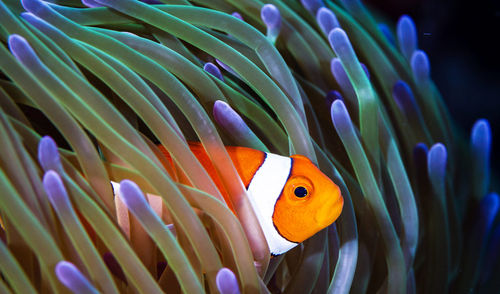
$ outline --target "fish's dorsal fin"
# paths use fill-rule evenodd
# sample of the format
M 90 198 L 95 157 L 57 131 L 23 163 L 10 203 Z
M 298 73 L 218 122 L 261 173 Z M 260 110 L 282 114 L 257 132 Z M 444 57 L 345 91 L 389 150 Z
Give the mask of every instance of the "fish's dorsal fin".
M 247 189 L 254 176 L 256 172 L 262 165 L 266 157 L 266 153 L 262 151 L 244 147 L 238 147 L 228 146 L 226 148 L 237 171 L 246 189 Z
M 226 149 L 246 189 L 247 188 L 256 172 L 263 162 L 266 156 L 266 152 L 244 147 L 226 146 Z M 205 169 L 225 198 L 227 198 L 227 195 L 212 163 L 201 142 L 187 142 L 191 151 Z M 172 159 L 168 151 L 163 146 L 159 146 L 165 156 L 172 165 L 173 163 Z

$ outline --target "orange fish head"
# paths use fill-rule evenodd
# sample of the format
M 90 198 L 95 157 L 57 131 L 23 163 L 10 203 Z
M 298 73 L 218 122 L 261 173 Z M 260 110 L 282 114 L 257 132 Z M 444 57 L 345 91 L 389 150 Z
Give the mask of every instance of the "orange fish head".
M 273 222 L 280 235 L 290 241 L 299 243 L 312 236 L 319 231 L 333 223 L 339 216 L 343 207 L 343 199 L 341 195 L 339 187 L 325 175 L 306 157 L 299 155 L 292 155 L 293 163 L 289 178 L 283 189 L 282 193 L 279 197 L 276 203 L 273 215 Z

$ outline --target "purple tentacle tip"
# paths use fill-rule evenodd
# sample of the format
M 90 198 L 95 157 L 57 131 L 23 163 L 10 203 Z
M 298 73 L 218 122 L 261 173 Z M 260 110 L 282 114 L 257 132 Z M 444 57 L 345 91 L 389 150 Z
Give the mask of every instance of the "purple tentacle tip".
M 244 21 L 244 20 L 241 14 L 237 12 L 233 12 L 232 14 L 231 12 L 231 15 L 243 21 Z
M 220 125 L 224 125 L 225 121 L 226 123 L 226 118 L 225 113 L 226 113 L 231 110 L 232 110 L 229 105 L 225 102 L 220 100 L 216 100 L 213 107 L 213 115 L 215 119 Z
M 378 26 L 379 29 L 388 41 L 388 42 L 394 46 L 396 45 L 395 39 L 390 29 L 386 24 L 382 23 L 378 24 Z
M 489 122 L 485 119 L 479 119 L 474 125 L 471 132 L 471 144 L 474 154 L 481 154 L 487 158 L 489 158 L 490 151 L 491 145 L 491 131 Z
M 341 100 L 337 100 L 333 102 L 331 111 L 333 116 L 338 117 L 340 116 L 338 115 L 344 115 L 347 111 L 344 104 Z
M 426 164 L 427 162 L 428 148 L 426 144 L 421 142 L 416 144 L 413 150 L 413 153 L 414 161 L 419 164 Z
M 428 148 L 426 144 L 421 142 L 419 143 L 417 143 L 414 148 L 414 151 L 425 154 L 426 156 L 428 152 Z
M 60 261 L 55 268 L 55 272 L 59 280 L 68 288 L 74 293 L 95 293 L 97 294 L 98 292 L 90 282 L 72 263 L 65 261 Z
M 342 49 L 342 47 L 350 46 L 350 42 L 345 31 L 340 28 L 336 28 L 329 32 L 328 39 L 331 46 L 337 54 L 337 49 Z
M 485 225 L 485 229 L 484 233 L 487 234 L 489 233 L 493 224 L 493 222 L 498 213 L 499 209 L 500 202 L 499 195 L 496 193 L 489 193 L 481 200 L 480 205 L 480 209 L 481 217 L 484 218 Z
M 331 105 L 335 100 L 339 99 L 343 101 L 343 98 L 339 91 L 334 90 L 330 90 L 326 95 L 325 99 L 328 107 L 331 107 Z
M 330 63 L 330 68 L 332 73 L 334 77 L 337 81 L 340 84 L 344 82 L 344 80 L 348 79 L 347 75 L 343 66 L 339 58 L 337 57 L 334 58 L 333 57 Z
M 413 93 L 408 85 L 408 84 L 403 81 L 400 80 L 394 84 L 392 94 L 399 108 L 407 114 L 416 107 L 415 101 Z
M 262 7 L 261 12 L 261 18 L 266 26 L 267 28 L 267 36 L 270 40 L 270 41 L 274 43 L 278 36 L 281 28 L 281 17 L 280 12 L 276 6 L 272 4 L 267 4 Z
M 318 24 L 325 35 L 328 35 L 330 31 L 336 28 L 340 28 L 340 25 L 335 14 L 329 9 L 325 7 L 321 7 L 318 11 L 316 15 L 316 19 L 318 23 Z
M 22 12 L 20 15 L 22 18 L 34 26 L 38 28 L 41 26 L 45 27 L 49 26 L 50 28 L 50 25 L 42 19 L 34 14 L 30 12 Z
M 62 180 L 58 173 L 52 170 L 48 170 L 50 171 L 46 172 L 43 178 L 43 185 L 49 199 L 52 204 L 56 207 L 62 202 L 67 201 L 68 198 L 67 193 Z
M 270 27 L 274 27 L 282 25 L 281 24 L 281 17 L 280 13 L 278 9 L 275 5 L 271 4 L 267 4 L 262 7 L 261 12 L 261 18 L 266 25 L 266 26 Z
M 428 58 L 424 51 L 418 50 L 413 53 L 413 54 L 411 58 L 411 66 L 414 76 L 416 80 L 419 84 L 426 82 L 429 78 L 430 70 L 430 66 Z
M 491 129 L 488 120 L 484 119 L 479 119 L 474 125 L 471 132 L 470 145 L 473 161 L 473 169 L 476 180 L 476 196 L 481 197 L 486 194 L 490 184 L 490 166 L 491 140 Z
M 28 54 L 34 54 L 33 50 L 29 45 L 25 38 L 21 36 L 16 34 L 13 34 L 9 36 L 8 41 L 9 48 L 13 55 L 19 60 L 23 57 Z
M 441 143 L 437 143 L 433 145 L 429 151 L 429 164 L 440 169 L 442 169 L 445 167 L 447 158 L 447 151 L 445 146 Z
M 233 110 L 230 105 L 223 101 L 218 100 L 214 103 L 213 110 L 213 114 L 215 119 L 218 124 L 228 129 L 228 130 L 233 129 L 231 126 L 235 126 L 237 125 L 244 124 L 244 122 L 238 113 Z
M 239 294 L 240 292 L 237 279 L 233 272 L 230 269 L 226 268 L 221 268 L 217 274 L 216 279 L 216 283 L 217 287 L 221 294 Z
M 408 15 L 403 15 L 399 20 L 397 26 L 397 36 L 400 49 L 404 57 L 409 61 L 414 52 L 417 48 L 417 38 L 415 25 L 412 19 Z
M 26 11 L 35 13 L 39 9 L 47 6 L 47 5 L 44 1 L 36 0 L 21 0 L 22 5 L 23 7 Z
M 352 124 L 349 114 L 346 107 L 342 100 L 338 99 L 332 103 L 331 110 L 331 117 L 335 127 L 337 129 L 347 130 Z
M 431 181 L 442 188 L 444 188 L 444 182 L 446 173 L 447 155 L 447 151 L 445 146 L 441 143 L 435 143 L 431 148 L 428 153 L 428 162 L 427 160 L 429 179 L 430 177 Z
M 219 68 L 214 64 L 210 62 L 206 62 L 204 66 L 204 70 L 217 78 L 222 81 L 224 81 L 224 80 L 223 76 Z
M 143 193 L 137 184 L 130 180 L 122 180 L 120 183 L 120 196 L 124 203 L 126 204 L 127 208 L 133 212 L 137 212 L 142 211 L 149 208 L 149 205 Z
M 38 160 L 44 171 L 53 170 L 59 171 L 61 166 L 60 157 L 57 146 L 55 142 L 52 138 L 48 136 L 44 136 L 40 141 L 38 147 Z

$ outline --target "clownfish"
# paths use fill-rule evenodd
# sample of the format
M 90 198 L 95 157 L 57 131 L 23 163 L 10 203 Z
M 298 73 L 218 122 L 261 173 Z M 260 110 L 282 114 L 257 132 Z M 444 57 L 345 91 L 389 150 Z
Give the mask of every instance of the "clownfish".
M 288 157 L 244 147 L 225 146 L 227 151 L 246 189 L 249 200 L 261 227 L 272 255 L 279 255 L 286 252 L 331 224 L 339 217 L 343 207 L 343 199 L 339 187 L 316 167 L 307 157 L 300 155 L 294 155 Z M 228 204 L 230 202 L 221 182 L 216 174 L 216 170 L 212 164 L 201 143 L 189 143 L 190 149 L 208 173 Z M 173 161 L 168 152 L 162 145 L 158 146 L 173 167 Z
M 227 151 L 247 191 L 247 195 L 263 231 L 270 250 L 273 255 L 283 254 L 297 245 L 331 224 L 339 217 L 343 207 L 343 199 L 338 186 L 318 169 L 307 157 L 300 155 L 294 155 L 287 157 L 244 147 L 225 146 Z M 228 195 L 225 195 L 224 189 L 208 156 L 200 143 L 188 143 L 191 150 L 214 181 L 228 203 Z M 159 146 L 171 164 L 173 164 L 168 152 L 163 146 Z

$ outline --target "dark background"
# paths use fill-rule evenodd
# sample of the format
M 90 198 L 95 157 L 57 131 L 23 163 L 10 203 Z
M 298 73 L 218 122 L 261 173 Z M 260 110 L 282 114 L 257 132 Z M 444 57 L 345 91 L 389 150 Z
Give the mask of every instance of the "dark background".
M 418 47 L 426 52 L 430 60 L 431 76 L 439 89 L 446 103 L 453 118 L 468 135 L 472 126 L 477 119 L 484 118 L 489 120 L 492 130 L 493 143 L 492 150 L 492 164 L 498 172 L 500 165 L 500 12 L 500 0 L 460 1 L 404 0 L 365 0 L 364 3 L 377 10 L 395 24 L 402 14 L 407 14 L 415 21 L 418 35 Z

